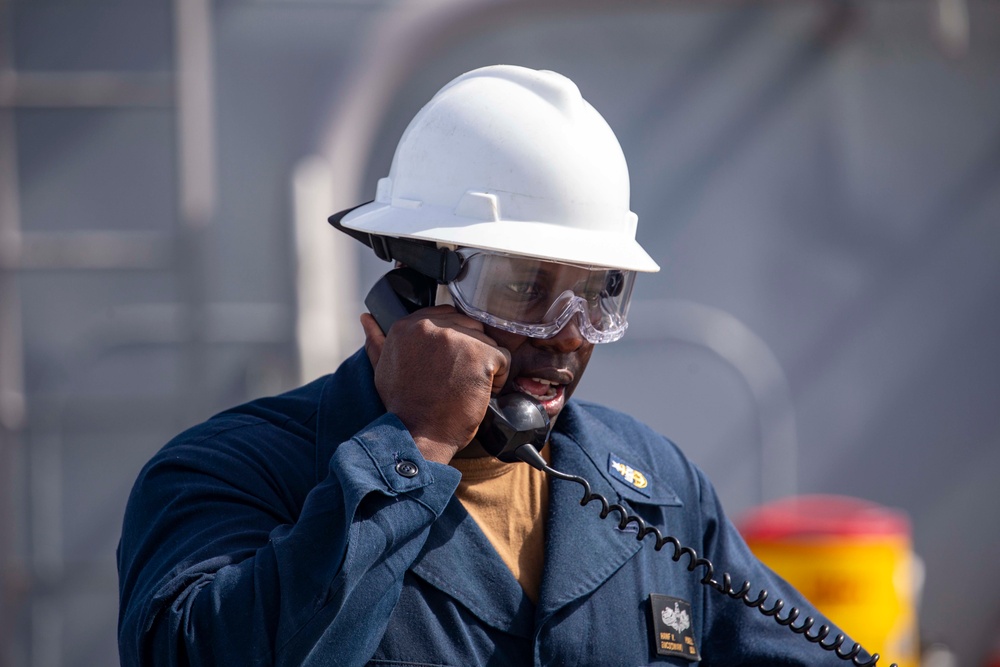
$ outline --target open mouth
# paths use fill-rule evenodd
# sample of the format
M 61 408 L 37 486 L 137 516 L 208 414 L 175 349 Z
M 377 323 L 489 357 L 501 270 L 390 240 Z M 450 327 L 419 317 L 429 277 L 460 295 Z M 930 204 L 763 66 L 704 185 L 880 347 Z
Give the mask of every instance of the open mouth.
M 514 385 L 517 390 L 537 400 L 551 417 L 558 413 L 563 406 L 565 393 L 565 385 L 541 378 L 533 377 L 519 377 L 514 380 Z

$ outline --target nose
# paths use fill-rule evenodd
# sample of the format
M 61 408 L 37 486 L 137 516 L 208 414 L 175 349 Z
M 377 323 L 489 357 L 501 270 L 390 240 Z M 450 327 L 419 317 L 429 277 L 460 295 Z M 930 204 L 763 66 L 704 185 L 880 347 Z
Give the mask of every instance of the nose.
M 566 353 L 573 352 L 581 348 L 586 341 L 580 330 L 578 319 L 581 315 L 577 312 L 554 336 L 544 339 L 531 339 L 536 346 L 542 349 L 553 351 L 559 353 Z

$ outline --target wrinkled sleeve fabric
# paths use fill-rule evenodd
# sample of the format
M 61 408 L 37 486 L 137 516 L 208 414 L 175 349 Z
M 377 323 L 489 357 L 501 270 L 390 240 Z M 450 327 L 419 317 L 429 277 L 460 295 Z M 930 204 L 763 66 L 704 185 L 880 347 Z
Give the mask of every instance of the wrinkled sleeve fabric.
M 460 477 L 455 469 L 423 459 L 401 421 L 387 413 L 334 447 L 328 461 L 317 461 L 314 444 L 274 423 L 241 415 L 214 420 L 172 441 L 143 469 L 129 499 L 118 555 L 121 599 L 119 623 L 120 660 L 123 666 L 363 665 L 377 647 L 400 592 L 404 573 L 420 552 L 431 525 L 451 499 Z M 417 464 L 400 468 L 408 475 L 396 471 L 400 460 Z

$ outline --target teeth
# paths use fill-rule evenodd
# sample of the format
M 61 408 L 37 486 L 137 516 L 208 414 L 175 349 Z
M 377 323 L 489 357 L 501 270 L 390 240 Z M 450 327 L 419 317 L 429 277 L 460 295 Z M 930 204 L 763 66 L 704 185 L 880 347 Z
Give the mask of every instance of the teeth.
M 540 387 L 544 389 L 539 393 L 530 390 L 523 385 L 518 387 L 519 391 L 538 400 L 543 401 L 553 398 L 557 394 L 558 390 L 561 385 L 559 383 L 536 377 L 528 378 L 532 384 Z
M 518 382 L 516 385 L 517 390 L 542 402 L 550 400 L 557 396 L 563 384 L 538 377 L 531 377 L 525 376 L 524 382 Z M 538 393 L 534 392 L 539 389 L 542 390 Z M 527 385 L 531 385 L 531 390 Z

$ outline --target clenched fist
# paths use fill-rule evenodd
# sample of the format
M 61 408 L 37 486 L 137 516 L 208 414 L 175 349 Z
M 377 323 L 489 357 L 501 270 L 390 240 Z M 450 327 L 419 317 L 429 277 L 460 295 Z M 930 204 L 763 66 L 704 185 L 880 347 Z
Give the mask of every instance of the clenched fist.
M 484 333 L 483 324 L 457 311 L 454 307 L 441 305 L 423 309 L 396 321 L 384 336 L 371 314 L 362 315 L 361 320 L 366 336 L 365 348 L 374 369 L 376 389 L 388 411 L 394 413 L 407 428 L 425 458 L 447 464 L 455 454 L 471 442 L 485 414 L 491 395 L 503 387 L 510 367 L 510 354 Z

